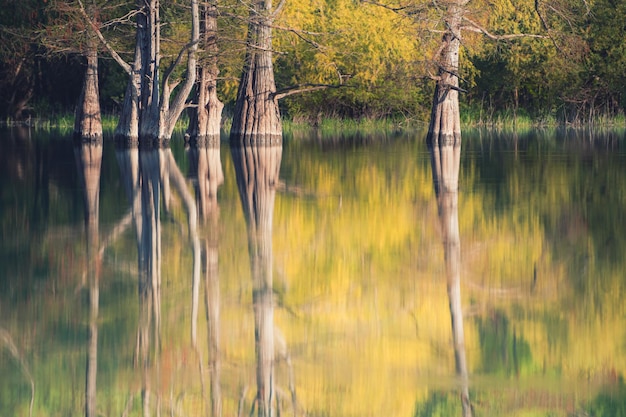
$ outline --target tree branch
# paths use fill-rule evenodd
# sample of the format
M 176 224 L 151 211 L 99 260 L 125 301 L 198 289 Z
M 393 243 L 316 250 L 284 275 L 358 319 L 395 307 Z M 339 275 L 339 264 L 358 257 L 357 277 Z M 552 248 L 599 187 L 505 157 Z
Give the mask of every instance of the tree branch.
M 88 15 L 81 0 L 77 0 L 79 4 L 81 13 L 97 36 L 115 61 L 119 64 L 126 73 L 130 75 L 132 71 L 132 67 L 121 57 L 105 39 L 101 32 Z
M 274 11 L 270 14 L 269 18 L 272 20 L 274 20 L 282 10 L 283 9 L 285 4 L 286 4 L 286 0 L 281 0 Z
M 505 40 L 524 37 L 531 38 L 547 38 L 543 35 L 533 34 L 518 34 L 496 35 L 491 33 L 477 23 L 464 16 L 463 20 L 469 23 L 471 26 L 465 26 L 461 28 L 463 29 L 475 32 L 480 33 L 493 40 Z
M 271 99 L 279 100 L 292 95 L 324 89 L 332 88 L 336 88 L 349 87 L 341 84 L 340 85 L 318 84 L 314 84 L 308 83 L 288 87 L 278 90 L 270 95 Z
M 299 38 L 312 46 L 317 49 L 321 49 L 323 47 L 316 42 L 303 36 L 303 34 L 308 35 L 318 35 L 316 36 L 322 35 L 322 33 L 306 31 L 287 27 L 276 26 L 272 25 L 271 27 L 274 29 L 281 30 L 293 33 Z
M 362 3 L 365 3 L 370 4 L 384 8 L 397 13 L 409 8 L 411 6 L 410 5 L 394 7 L 389 5 L 371 0 L 361 0 Z

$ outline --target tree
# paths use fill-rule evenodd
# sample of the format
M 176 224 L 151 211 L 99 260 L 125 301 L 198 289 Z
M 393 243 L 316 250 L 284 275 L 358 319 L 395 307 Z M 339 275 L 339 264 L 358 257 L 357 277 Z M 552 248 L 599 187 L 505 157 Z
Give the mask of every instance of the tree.
M 28 105 L 35 92 L 37 75 L 36 66 L 40 60 L 38 53 L 40 48 L 39 41 L 35 36 L 33 28 L 39 27 L 45 21 L 42 4 L 37 1 L 3 1 L 0 5 L 0 57 L 0 99 L 3 107 L 1 113 L 15 120 L 22 120 L 27 117 Z
M 93 30 L 87 28 L 87 36 L 86 49 L 83 54 L 86 59 L 86 67 L 81 94 L 76 107 L 74 131 L 74 135 L 78 137 L 86 138 L 102 137 L 102 131 L 99 85 L 98 82 L 98 40 Z M 91 0 L 88 6 L 87 14 L 94 17 L 95 23 L 96 9 L 95 0 Z M 81 10 L 84 10 L 81 3 Z
M 132 64 L 127 63 L 105 38 L 92 20 L 90 24 L 111 55 L 129 76 L 120 117 L 116 130 L 116 137 L 134 140 L 166 140 L 170 138 L 176 123 L 186 105 L 186 101 L 195 83 L 197 60 L 196 54 L 200 37 L 199 30 L 199 8 L 197 0 L 189 0 L 191 29 L 189 39 L 179 51 L 161 77 L 162 43 L 161 31 L 165 23 L 161 18 L 161 8 L 159 0 L 137 1 L 134 13 L 136 21 L 136 36 L 134 50 L 134 59 Z M 187 59 L 184 80 L 175 78 L 175 71 L 186 53 Z M 172 99 L 175 88 L 177 92 Z
M 250 7 L 245 60 L 237 95 L 231 130 L 231 140 L 239 140 L 245 137 L 282 137 L 282 127 L 277 100 L 272 58 L 272 23 L 284 4 L 284 0 L 272 11 L 272 0 L 254 0 Z
M 40 30 L 41 41 L 48 55 L 77 55 L 83 58 L 85 65 L 82 87 L 75 109 L 74 137 L 90 140 L 101 138 L 102 134 L 101 114 L 99 98 L 98 65 L 98 40 L 94 31 L 87 22 L 91 22 L 96 28 L 99 24 L 102 17 L 100 4 L 95 0 L 87 0 L 86 7 L 81 0 L 71 1 L 51 1 L 45 13 L 50 17 L 50 22 Z
M 281 111 L 289 117 L 317 122 L 321 117 L 370 118 L 396 117 L 401 116 L 412 117 L 425 112 L 423 103 L 432 96 L 432 89 L 421 79 L 419 67 L 423 59 L 421 41 L 395 12 L 382 8 L 362 7 L 361 3 L 348 0 L 339 0 L 331 2 L 291 0 L 286 5 L 275 25 L 277 29 L 273 41 L 276 50 L 280 51 L 275 60 L 276 82 L 278 86 L 314 83 L 318 85 L 339 86 L 344 88 L 326 88 L 319 91 L 287 98 L 281 102 Z
M 510 33 L 497 27 L 495 32 L 489 25 L 488 13 L 490 9 L 497 9 L 500 3 L 486 4 L 479 0 L 445 0 L 431 3 L 415 2 L 400 6 L 367 1 L 394 11 L 409 19 L 414 23 L 419 33 L 429 32 L 441 34 L 431 64 L 436 73 L 429 71 L 429 75 L 436 83 L 432 106 L 427 141 L 432 142 L 456 143 L 461 140 L 459 101 L 459 92 L 466 92 L 459 86 L 460 72 L 459 66 L 461 46 L 470 47 L 475 41 L 462 37 L 464 33 L 477 34 L 483 39 L 499 42 L 503 41 L 507 42 L 521 38 L 550 38 L 555 48 L 560 48 L 560 40 L 567 37 L 568 29 L 554 23 L 563 20 L 572 23 L 571 30 L 575 30 L 574 20 L 568 20 L 568 14 L 576 8 L 572 5 L 546 5 L 539 1 L 520 0 L 521 7 L 515 7 L 516 12 L 507 17 L 513 22 L 524 20 L 532 23 L 528 32 L 523 32 L 523 25 L 512 25 Z
M 200 43 L 205 54 L 198 65 L 198 74 L 193 102 L 193 106 L 190 110 L 190 121 L 187 133 L 192 139 L 219 136 L 220 132 L 223 104 L 219 99 L 217 93 L 217 78 L 219 74 L 218 60 L 217 27 L 218 8 L 217 1 L 209 1 L 201 4 L 200 19 Z

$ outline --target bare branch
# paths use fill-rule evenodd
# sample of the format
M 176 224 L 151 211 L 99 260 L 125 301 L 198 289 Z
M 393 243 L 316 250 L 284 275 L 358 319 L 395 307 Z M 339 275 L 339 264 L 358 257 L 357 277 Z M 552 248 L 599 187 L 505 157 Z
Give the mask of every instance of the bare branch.
M 86 12 L 83 4 L 81 0 L 77 0 L 79 4 L 81 13 L 97 36 L 113 58 L 122 68 L 126 73 L 130 75 L 132 71 L 132 67 L 118 54 L 106 40 L 99 29 L 94 23 L 91 19 Z
M 347 87 L 346 85 L 316 84 L 306 83 L 308 84 L 302 84 L 289 87 L 278 90 L 271 95 L 272 99 L 279 100 L 292 95 L 324 89 L 334 88 L 334 89 L 338 88 Z
M 103 23 L 100 27 L 105 28 L 119 24 L 124 24 L 128 23 L 132 21 L 132 18 L 141 13 L 141 11 L 137 10 L 133 10 L 122 16 L 108 21 Z
M 269 15 L 270 20 L 273 20 L 277 17 L 284 7 L 285 3 L 286 5 L 286 0 L 281 0 L 274 11 Z
M 475 32 L 480 33 L 493 40 L 505 40 L 517 38 L 547 38 L 543 35 L 533 34 L 526 34 L 522 33 L 518 34 L 496 35 L 491 33 L 477 23 L 464 16 L 463 20 L 469 23 L 471 26 L 465 26 L 461 28 L 463 29 Z
M 395 7 L 382 3 L 371 0 L 361 0 L 362 3 L 366 3 L 381 7 L 382 7 L 391 11 L 396 12 L 401 12 L 404 10 L 408 9 L 411 5 L 399 6 Z
M 285 27 L 276 26 L 272 26 L 272 28 L 285 31 L 290 32 L 294 34 L 299 38 L 305 42 L 317 49 L 321 49 L 323 47 L 318 43 L 305 37 L 301 34 L 310 35 L 322 35 L 321 33 L 305 31 L 302 30 Z
M 180 50 L 176 58 L 165 71 L 163 79 L 164 79 L 163 83 L 169 83 L 169 78 L 174 70 L 180 63 L 185 53 L 190 50 L 190 48 L 198 44 L 200 42 L 198 41 L 188 43 Z
M 546 31 L 550 31 L 549 30 L 548 26 L 544 18 L 539 9 L 539 0 L 535 0 L 534 5 L 535 10 L 540 19 L 542 23 L 542 25 Z

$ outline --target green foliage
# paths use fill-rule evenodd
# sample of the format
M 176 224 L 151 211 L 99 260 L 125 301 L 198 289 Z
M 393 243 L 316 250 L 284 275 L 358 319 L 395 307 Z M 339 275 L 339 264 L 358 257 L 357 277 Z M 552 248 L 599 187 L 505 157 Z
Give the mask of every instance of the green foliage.
M 275 44 L 279 54 L 276 61 L 277 87 L 309 83 L 342 86 L 286 99 L 284 106 L 287 115 L 295 119 L 305 119 L 313 121 L 320 117 L 378 118 L 401 115 L 425 117 L 431 90 L 421 81 L 421 75 L 416 63 L 423 59 L 418 40 L 410 30 L 412 26 L 391 11 L 380 7 L 361 4 L 348 0 L 327 1 L 319 0 L 314 2 L 293 1 L 288 4 L 280 19 L 280 27 L 294 28 L 294 31 L 277 31 Z
M 429 396 L 427 401 L 423 403 L 417 402 L 414 417 L 440 417 L 457 416 L 462 415 L 460 402 L 457 395 L 441 392 L 436 392 Z
M 507 376 L 517 376 L 528 371 L 527 367 L 532 364 L 532 357 L 529 344 L 524 339 L 517 329 L 512 329 L 508 318 L 503 314 L 496 311 L 491 316 L 484 319 L 479 319 L 477 324 L 481 347 L 482 371 L 491 374 L 503 374 Z
M 584 407 L 586 412 L 590 415 L 596 417 L 626 417 L 626 388 L 623 380 L 621 377 L 609 392 L 598 395 L 588 406 Z

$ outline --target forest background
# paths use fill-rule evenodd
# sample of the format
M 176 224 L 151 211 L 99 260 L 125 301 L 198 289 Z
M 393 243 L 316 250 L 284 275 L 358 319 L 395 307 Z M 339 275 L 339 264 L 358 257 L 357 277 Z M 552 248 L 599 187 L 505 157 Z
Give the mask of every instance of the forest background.
M 533 0 L 473 0 L 469 18 L 486 29 L 481 33 L 467 31 L 462 40 L 459 72 L 462 120 L 472 123 L 491 123 L 502 116 L 525 117 L 539 123 L 581 123 L 623 119 L 626 93 L 626 0 L 593 0 L 574 5 L 572 0 L 559 0 L 544 4 Z M 346 0 L 288 0 L 273 24 L 274 69 L 278 91 L 295 86 L 332 86 L 287 97 L 280 102 L 282 117 L 317 124 L 322 118 L 383 119 L 428 122 L 435 87 L 433 61 L 442 32 L 428 29 L 436 27 L 434 13 L 420 13 L 419 21 L 401 4 Z M 0 0 L 0 116 L 5 121 L 72 113 L 80 95 L 86 63 L 80 48 L 89 25 L 79 14 L 79 2 L 51 0 Z M 248 4 L 237 0 L 227 0 L 218 3 L 218 95 L 225 105 L 225 117 L 232 115 L 245 51 Z M 113 0 L 99 3 L 100 29 L 122 55 L 132 56 L 134 35 L 133 3 Z M 188 38 L 187 2 L 176 0 L 161 1 L 161 17 L 164 23 L 163 57 L 172 62 Z M 99 57 L 100 102 L 104 114 L 118 115 L 128 76 L 102 48 Z M 558 25 L 545 26 L 544 17 L 549 13 L 558 17 Z M 499 36 L 512 33 L 536 35 L 515 37 Z M 538 12 L 541 6 L 547 12 L 543 16 Z M 411 11 L 420 5 L 413 1 Z

